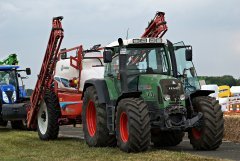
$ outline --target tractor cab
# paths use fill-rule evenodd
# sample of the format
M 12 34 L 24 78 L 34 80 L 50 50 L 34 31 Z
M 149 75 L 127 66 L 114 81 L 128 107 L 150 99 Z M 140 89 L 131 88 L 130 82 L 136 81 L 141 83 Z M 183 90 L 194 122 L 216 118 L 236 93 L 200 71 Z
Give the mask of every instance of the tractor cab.
M 180 79 L 183 83 L 184 89 L 186 95 L 189 95 L 197 90 L 200 90 L 200 84 L 197 77 L 196 71 L 194 65 L 192 61 L 192 47 L 188 45 L 187 47 L 184 43 L 185 42 L 181 42 L 173 44 L 175 60 L 176 60 L 176 77 Z
M 17 100 L 18 85 L 17 74 L 16 69 L 20 67 L 16 66 L 0 66 L 0 91 L 1 99 L 3 104 L 11 104 L 16 102 Z
M 143 97 L 145 101 L 154 101 L 159 103 L 156 106 L 166 107 L 169 103 L 169 101 L 184 105 L 184 95 L 182 83 L 177 79 L 173 77 L 173 74 L 171 56 L 167 46 L 161 38 L 145 38 L 141 39 L 132 39 L 128 40 L 120 41 L 118 47 L 116 42 L 109 45 L 105 48 L 104 55 L 104 62 L 106 63 L 105 74 L 105 79 L 107 80 L 107 84 L 111 84 L 116 88 L 116 92 L 118 96 L 122 95 L 135 94 L 137 93 Z M 111 89 L 110 93 L 113 91 Z

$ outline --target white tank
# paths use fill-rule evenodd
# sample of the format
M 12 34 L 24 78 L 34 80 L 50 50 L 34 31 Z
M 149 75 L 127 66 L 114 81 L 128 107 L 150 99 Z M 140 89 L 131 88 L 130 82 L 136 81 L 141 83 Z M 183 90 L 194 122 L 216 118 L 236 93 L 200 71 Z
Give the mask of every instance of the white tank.
M 71 66 L 70 65 L 70 59 L 62 59 L 58 61 L 56 65 L 55 77 L 56 76 L 65 78 L 69 80 L 74 78 L 75 77 L 79 77 L 79 70 L 76 69 Z M 75 61 L 74 63 L 76 63 Z
M 84 59 L 82 61 L 82 69 L 81 74 L 80 87 L 80 91 L 82 91 L 83 90 L 84 84 L 86 80 L 94 78 L 99 79 L 103 79 L 104 77 L 104 66 L 101 66 L 101 64 L 104 65 L 103 62 L 103 56 L 102 52 L 87 52 L 86 54 L 85 52 Z
M 56 68 L 54 78 L 58 83 L 58 88 L 64 89 L 68 89 L 75 90 L 75 88 L 70 87 L 69 82 L 69 80 L 72 80 L 74 78 L 78 78 L 79 76 L 79 70 L 76 69 L 71 66 L 70 65 L 70 59 L 63 59 L 59 60 L 56 64 Z M 74 63 L 76 63 L 75 61 Z
M 102 55 L 102 53 L 100 52 L 88 52 L 90 53 L 86 53 L 83 60 L 82 61 L 82 67 L 80 85 L 80 91 L 82 91 L 84 86 L 85 81 L 89 79 L 95 78 L 102 79 L 104 78 L 104 66 L 101 66 L 101 62 L 103 62 Z M 71 87 L 69 85 L 69 80 L 71 80 L 74 78 L 79 78 L 79 70 L 76 69 L 70 65 L 70 59 L 62 59 L 57 62 L 56 67 L 55 75 L 54 77 L 55 79 L 58 83 L 58 88 L 60 88 L 75 89 Z M 76 65 L 76 62 L 73 62 L 74 65 Z M 98 59 L 94 58 L 96 57 L 100 58 Z
M 81 72 L 80 89 L 82 92 L 84 85 L 85 81 L 89 79 L 95 78 L 99 79 L 103 79 L 104 77 L 104 66 L 94 66 L 96 65 L 100 65 L 102 64 L 98 61 L 100 60 L 94 59 L 84 59 L 82 62 L 82 67 L 83 67 Z

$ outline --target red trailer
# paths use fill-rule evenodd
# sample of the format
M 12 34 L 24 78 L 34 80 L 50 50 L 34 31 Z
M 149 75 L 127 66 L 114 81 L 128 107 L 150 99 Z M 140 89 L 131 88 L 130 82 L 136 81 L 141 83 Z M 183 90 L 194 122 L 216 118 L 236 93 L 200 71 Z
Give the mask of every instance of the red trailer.
M 92 61 L 86 63 L 90 63 L 93 67 L 95 65 L 104 67 L 101 61 L 101 53 L 94 48 L 92 50 L 84 51 L 81 45 L 70 49 L 63 49 L 59 52 L 62 41 L 64 34 L 62 26 L 61 21 L 64 17 L 54 17 L 52 23 L 52 28 L 44 59 L 42 65 L 40 73 L 33 93 L 31 97 L 31 104 L 29 108 L 27 118 L 27 122 L 28 128 L 33 129 L 37 129 L 40 139 L 45 140 L 56 139 L 58 135 L 59 129 L 59 125 L 64 125 L 81 123 L 82 101 L 82 86 L 80 85 L 82 72 L 82 65 L 89 59 L 95 59 Z M 67 75 L 68 78 L 62 77 L 62 75 Z M 93 56 L 97 54 L 98 52 L 98 56 Z M 74 57 L 72 54 L 74 51 Z

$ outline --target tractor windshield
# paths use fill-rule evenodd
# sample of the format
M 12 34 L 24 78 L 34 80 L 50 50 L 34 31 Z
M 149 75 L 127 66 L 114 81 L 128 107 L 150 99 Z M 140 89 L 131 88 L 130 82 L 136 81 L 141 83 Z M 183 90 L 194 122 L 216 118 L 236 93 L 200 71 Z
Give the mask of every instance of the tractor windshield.
M 185 91 L 187 93 L 191 93 L 199 89 L 200 89 L 200 85 L 198 80 L 194 65 L 193 65 L 192 61 L 187 61 L 185 55 L 186 47 L 183 42 L 179 42 L 179 43 L 174 44 L 175 54 L 177 66 L 178 77 L 181 78 L 184 85 Z
M 9 71 L 0 71 L 0 85 L 13 85 L 15 88 L 17 85 L 16 74 L 17 73 L 13 70 Z
M 153 48 L 126 48 L 125 51 L 128 57 L 127 62 L 128 75 L 147 74 L 160 74 L 169 75 L 170 71 L 168 59 L 166 51 L 164 47 L 155 47 Z

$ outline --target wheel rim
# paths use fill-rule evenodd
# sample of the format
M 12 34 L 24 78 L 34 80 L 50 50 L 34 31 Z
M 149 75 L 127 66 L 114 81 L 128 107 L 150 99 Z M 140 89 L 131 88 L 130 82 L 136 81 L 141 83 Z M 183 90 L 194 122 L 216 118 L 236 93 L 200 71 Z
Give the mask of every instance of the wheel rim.
M 195 139 L 199 140 L 200 139 L 202 135 L 202 131 L 195 128 L 192 128 L 192 134 Z
M 120 121 L 120 133 L 122 141 L 125 143 L 127 142 L 129 137 L 128 128 L 128 120 L 127 115 L 124 111 L 122 114 L 121 112 Z
M 86 116 L 87 116 L 86 119 L 88 131 L 90 136 L 93 137 L 95 135 L 96 131 L 96 109 L 93 101 L 90 100 L 87 107 Z
M 47 132 L 48 124 L 48 114 L 47 107 L 45 102 L 42 102 L 40 105 L 39 111 L 38 114 L 38 127 L 42 135 L 43 133 L 43 135 Z

